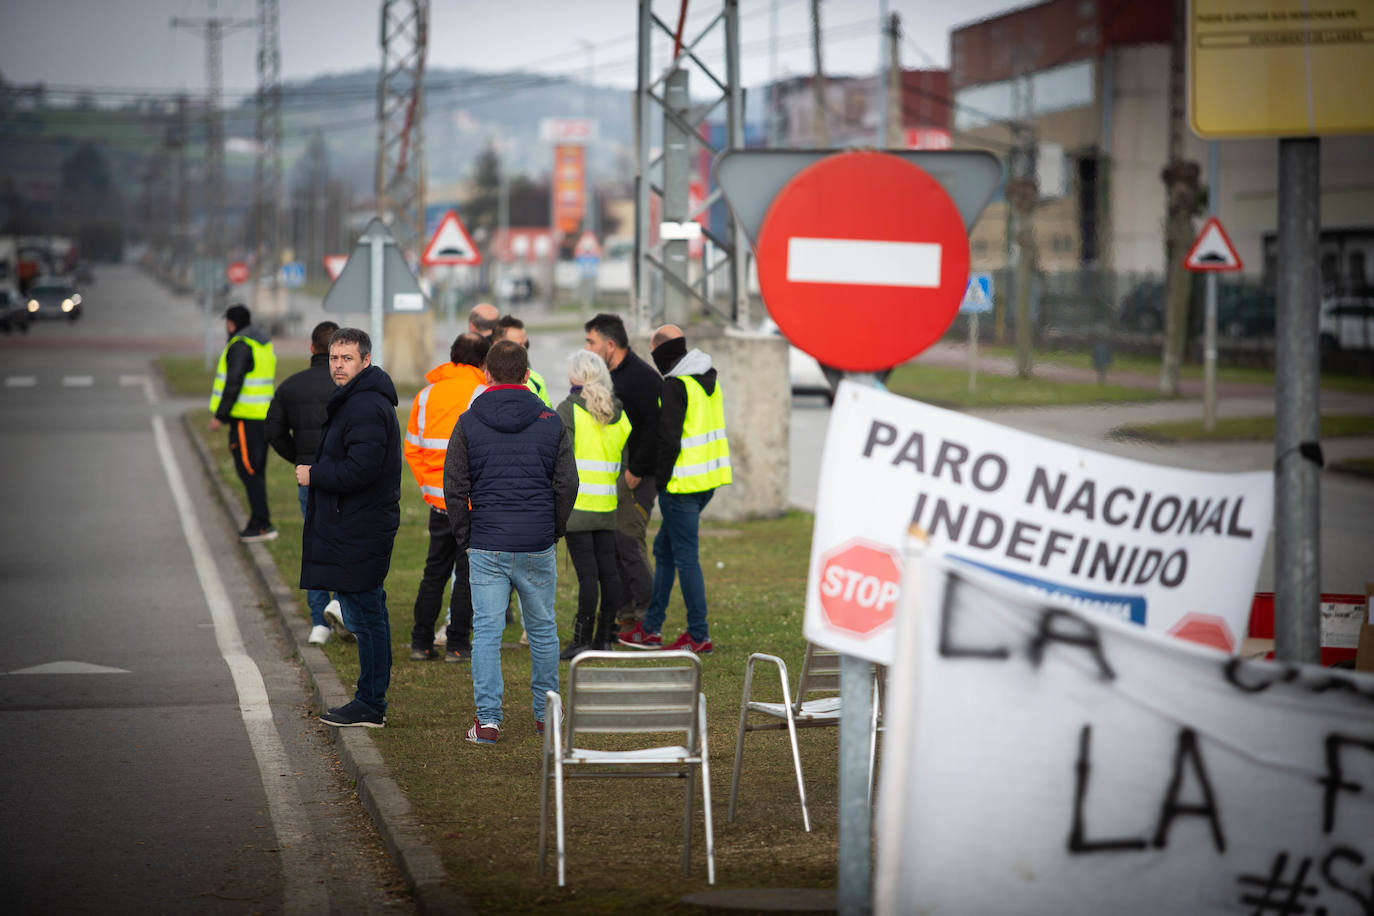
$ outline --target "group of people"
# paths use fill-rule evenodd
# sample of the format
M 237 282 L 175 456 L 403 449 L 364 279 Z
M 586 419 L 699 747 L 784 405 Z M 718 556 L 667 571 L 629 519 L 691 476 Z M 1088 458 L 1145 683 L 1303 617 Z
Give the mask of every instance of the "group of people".
M 453 341 L 448 360 L 431 370 L 413 402 L 404 434 L 396 421 L 397 392 L 390 378 L 371 358 L 371 341 L 363 331 L 322 321 L 311 334 L 311 365 L 273 389 L 276 354 L 243 305 L 225 313 L 228 338 L 213 385 L 211 428 L 227 425 L 237 471 L 249 496 L 250 517 L 239 537 L 246 543 L 274 538 L 264 480 L 267 444 L 294 466 L 304 523 L 300 584 L 311 610 L 311 644 L 325 644 L 333 631 L 358 645 L 360 672 L 353 700 L 320 716 L 330 726 L 384 726 L 391 665 L 390 625 L 384 586 L 399 521 L 403 455 L 428 506 L 429 548 L 413 611 L 410 659 L 471 663 L 476 713 L 465 737 L 477 744 L 496 744 L 503 719 L 500 647 L 514 591 L 531 657 L 532 705 L 537 731 L 543 732 L 546 691 L 558 689 L 558 662 L 589 648 L 663 649 L 661 631 L 675 581 L 680 580 L 688 627 L 668 648 L 712 652 L 698 544 L 699 516 L 718 488 L 732 482 L 722 391 L 709 355 L 688 346 L 680 327 L 660 326 L 650 337 L 652 367 L 631 349 L 622 318 L 601 313 L 586 323 L 585 347 L 568 358 L 568 394 L 554 409 L 545 380 L 530 367 L 525 324 L 484 302 L 469 314 L 468 330 Z M 569 645 L 560 652 L 555 613 L 556 542 L 564 537 L 579 582 Z M 644 540 L 655 499 L 662 517 L 650 572 Z M 435 633 L 444 587 L 452 580 L 449 615 L 442 637 Z

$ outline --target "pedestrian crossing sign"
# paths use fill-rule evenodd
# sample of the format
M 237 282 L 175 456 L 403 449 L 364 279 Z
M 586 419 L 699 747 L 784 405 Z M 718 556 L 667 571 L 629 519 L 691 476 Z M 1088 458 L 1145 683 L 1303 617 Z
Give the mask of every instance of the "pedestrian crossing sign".
M 984 272 L 970 273 L 969 281 L 963 298 L 960 305 L 959 312 L 964 314 L 992 312 L 993 308 L 993 284 L 991 274 Z

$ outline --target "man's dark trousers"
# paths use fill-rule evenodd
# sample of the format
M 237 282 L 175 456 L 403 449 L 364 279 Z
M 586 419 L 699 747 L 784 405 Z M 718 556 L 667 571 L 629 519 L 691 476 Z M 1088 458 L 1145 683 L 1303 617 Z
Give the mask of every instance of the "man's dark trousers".
M 265 525 L 270 524 L 270 511 L 268 507 L 265 479 L 267 444 L 265 432 L 265 421 L 235 418 L 228 420 L 229 428 L 229 445 L 234 461 L 236 471 L 246 490 L 250 509 L 250 520 Z
M 411 640 L 412 648 L 429 649 L 434 643 L 435 627 L 445 586 L 452 573 L 454 577 L 450 605 L 450 621 L 447 631 L 447 651 L 470 651 L 473 613 L 467 554 L 458 550 L 448 515 L 431 507 L 428 527 L 430 538 L 428 553 L 414 608 L 414 625 Z

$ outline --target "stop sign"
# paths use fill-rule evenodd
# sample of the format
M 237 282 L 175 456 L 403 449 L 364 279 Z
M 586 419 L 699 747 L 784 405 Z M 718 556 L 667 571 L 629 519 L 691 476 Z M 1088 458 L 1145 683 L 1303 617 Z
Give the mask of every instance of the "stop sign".
M 906 361 L 932 344 L 953 322 L 967 285 L 969 265 L 968 239 L 962 218 L 946 191 L 924 170 L 894 155 L 877 152 L 850 152 L 827 157 L 800 171 L 777 195 L 763 220 L 756 250 L 760 288 L 771 315 L 786 338 L 824 364 L 849 371 L 878 371 Z
M 243 261 L 234 261 L 229 264 L 226 269 L 226 278 L 230 284 L 239 284 L 246 283 L 250 277 L 250 270 L 248 264 Z
M 819 593 L 822 612 L 829 625 L 838 630 L 865 638 L 875 633 L 891 621 L 900 589 L 901 569 L 899 557 L 893 548 L 859 539 L 854 539 L 822 555 L 820 563 Z

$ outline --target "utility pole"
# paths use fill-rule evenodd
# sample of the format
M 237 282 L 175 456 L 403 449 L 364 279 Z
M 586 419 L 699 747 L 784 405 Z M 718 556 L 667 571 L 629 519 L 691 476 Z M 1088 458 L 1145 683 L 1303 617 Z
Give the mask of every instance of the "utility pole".
M 1032 76 L 1024 61 L 1031 56 L 1032 50 L 1022 47 L 1015 50 L 1018 61 L 1017 71 L 1013 81 L 1013 140 L 1011 177 L 1007 182 L 1006 197 L 1012 213 L 1011 227 L 1013 239 L 1014 279 L 1016 314 L 1015 338 L 1017 373 L 1020 378 L 1029 379 L 1033 372 L 1031 297 L 1031 283 L 1034 254 L 1033 210 L 1038 199 L 1035 159 L 1037 139 L 1033 123 L 1033 101 Z
M 885 91 L 885 112 L 883 142 L 888 149 L 900 149 L 904 147 L 903 117 L 904 105 L 904 84 L 901 67 L 899 43 L 901 33 L 899 13 L 892 13 L 888 19 L 885 37 L 888 49 L 887 58 L 888 69 Z
M 380 41 L 382 53 L 377 99 L 378 141 L 376 165 L 376 208 L 379 216 L 387 223 L 407 261 L 417 270 L 425 241 L 425 201 L 423 111 L 423 77 L 427 47 L 429 0 L 382 0 Z M 420 380 L 434 358 L 434 316 L 432 308 L 418 314 L 390 314 L 385 320 L 385 346 L 374 340 L 374 354 L 380 353 L 392 378 L 409 382 Z
M 1191 283 L 1181 261 L 1193 238 L 1192 214 L 1196 206 L 1199 190 L 1199 169 L 1197 163 L 1182 160 L 1185 81 L 1186 0 L 1173 0 L 1172 38 L 1170 50 L 1169 97 L 1169 161 L 1162 173 L 1167 192 L 1166 291 L 1165 332 L 1161 363 L 1160 391 L 1175 395 L 1180 391 L 1181 366 L 1186 344 Z
M 214 17 L 215 0 L 210 0 L 211 16 L 203 18 L 173 17 L 170 26 L 183 29 L 204 39 L 206 43 L 206 163 L 205 167 L 206 219 L 205 247 L 207 257 L 221 259 L 225 256 L 224 215 L 225 182 L 224 171 L 224 141 L 222 115 L 220 110 L 222 69 L 221 56 L 221 41 L 227 33 L 256 26 L 256 20 Z
M 828 119 L 826 101 L 826 83 L 822 62 L 820 0 L 811 0 L 812 39 L 814 68 L 813 85 L 813 128 L 816 147 L 822 150 L 829 147 Z
M 255 254 L 256 278 L 253 289 L 253 307 L 255 315 L 260 312 L 280 314 L 285 312 L 278 281 L 281 263 L 282 137 L 281 104 L 281 63 L 278 23 L 278 0 L 258 0 L 258 88 L 256 132 L 257 150 L 255 163 L 253 223 L 251 240 Z M 266 286 L 266 302 L 262 300 Z
M 681 17 L 676 33 L 653 10 L 653 0 L 639 0 L 639 36 L 635 118 L 635 249 L 631 290 L 634 325 L 640 330 L 690 314 L 689 310 L 699 306 L 704 314 L 741 327 L 752 327 L 747 279 L 749 248 L 742 225 L 730 214 L 725 234 L 694 221 L 722 197 L 718 187 L 693 208 L 687 204 L 687 174 L 693 149 L 703 148 L 710 154 L 743 147 L 744 108 L 739 59 L 739 0 L 722 0 L 722 11 L 696 36 L 683 40 Z M 720 255 L 693 278 L 686 272 L 687 235 L 703 236 Z M 696 68 L 720 94 L 693 106 L 687 92 L 689 68 Z M 723 103 L 727 136 L 722 146 L 715 146 L 699 127 Z M 652 37 L 657 31 L 673 39 L 673 58 L 655 72 Z M 721 39 L 720 55 L 726 64 L 723 76 L 703 63 L 703 44 L 718 35 Z M 713 276 L 728 270 L 730 303 L 724 310 L 711 296 Z M 656 196 L 660 206 L 659 238 L 651 244 L 650 205 Z M 656 156 L 652 150 L 661 116 L 663 142 Z

